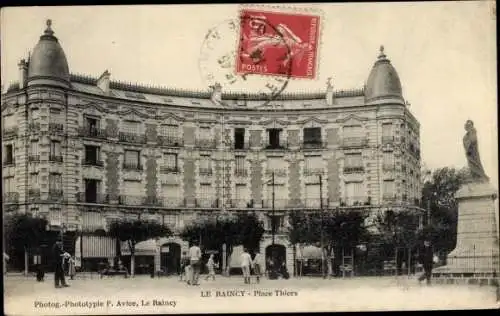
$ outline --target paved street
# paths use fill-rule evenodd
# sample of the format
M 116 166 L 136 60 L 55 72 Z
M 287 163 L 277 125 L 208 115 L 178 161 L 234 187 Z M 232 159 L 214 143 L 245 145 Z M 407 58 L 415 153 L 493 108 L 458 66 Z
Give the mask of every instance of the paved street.
M 328 311 L 443 309 L 489 308 L 497 306 L 495 288 L 491 287 L 442 285 L 420 286 L 415 279 L 389 277 L 379 278 L 362 278 L 325 280 L 318 278 L 308 278 L 284 280 L 264 280 L 259 284 L 245 285 L 239 277 L 226 278 L 220 277 L 215 282 L 202 280 L 201 285 L 194 287 L 179 281 L 176 277 L 152 279 L 146 276 L 138 276 L 132 279 L 125 279 L 121 277 L 99 279 L 95 274 L 92 278 L 88 276 L 71 281 L 71 287 L 63 289 L 55 289 L 53 285 L 53 275 L 49 274 L 43 283 L 35 282 L 34 278 L 10 276 L 5 282 L 5 310 L 7 314 L 56 314 L 149 313 L 217 312 Z M 87 300 L 96 304 L 94 307 L 82 306 Z

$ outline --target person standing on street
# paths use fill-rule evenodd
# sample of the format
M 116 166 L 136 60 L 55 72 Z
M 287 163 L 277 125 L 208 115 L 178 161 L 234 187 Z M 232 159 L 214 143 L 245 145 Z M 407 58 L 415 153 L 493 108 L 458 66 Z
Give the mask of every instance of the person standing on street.
M 189 250 L 190 264 L 192 277 L 191 280 L 191 285 L 199 285 L 198 283 L 200 271 L 201 251 L 200 247 L 199 247 L 195 244 L 193 244 Z
M 211 253 L 208 261 L 206 265 L 208 269 L 208 276 L 207 274 L 206 280 L 208 280 L 211 276 L 214 282 L 215 280 L 215 266 L 214 255 L 212 254 Z
M 187 272 L 189 264 L 190 264 L 189 259 L 186 252 L 183 252 L 181 257 L 180 272 L 180 281 L 183 281 L 183 278 L 185 278 L 185 280 L 189 280 Z
M 431 280 L 433 264 L 434 256 L 433 249 L 430 243 L 430 241 L 426 240 L 425 240 L 422 248 L 420 252 L 420 261 L 423 266 L 424 270 L 424 272 L 418 279 L 419 283 L 425 279 L 426 279 L 427 286 L 431 284 Z
M 62 242 L 60 241 L 56 241 L 54 245 L 52 250 L 54 266 L 55 270 L 55 274 L 54 278 L 55 282 L 55 286 L 56 288 L 65 287 L 69 287 L 65 280 L 63 267 L 64 257 L 64 252 L 62 248 Z
M 251 257 L 246 248 L 244 248 L 244 250 L 242 254 L 241 255 L 241 266 L 243 274 L 244 282 L 246 284 L 250 284 L 250 267 L 252 263 L 252 261 Z
M 259 283 L 260 283 L 260 277 L 262 273 L 263 268 L 262 257 L 259 251 L 260 250 L 257 250 L 253 261 L 253 265 L 254 271 L 256 278 L 256 282 Z
M 76 274 L 76 266 L 74 257 L 69 257 L 68 262 L 69 266 L 68 269 L 68 273 L 71 280 L 74 280 L 74 278 Z
M 4 251 L 3 256 L 3 272 L 5 276 L 7 273 L 7 263 L 10 259 L 10 258 Z

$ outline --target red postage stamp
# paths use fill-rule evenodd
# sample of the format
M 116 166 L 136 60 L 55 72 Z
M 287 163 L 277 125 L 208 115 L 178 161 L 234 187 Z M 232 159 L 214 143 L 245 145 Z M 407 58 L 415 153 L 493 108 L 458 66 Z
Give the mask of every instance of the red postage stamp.
M 238 52 L 236 60 L 236 73 L 241 74 L 251 74 L 272 75 L 311 79 L 316 77 L 317 68 L 317 54 L 320 18 L 319 16 L 311 15 L 262 11 L 245 9 L 240 12 L 240 34 Z

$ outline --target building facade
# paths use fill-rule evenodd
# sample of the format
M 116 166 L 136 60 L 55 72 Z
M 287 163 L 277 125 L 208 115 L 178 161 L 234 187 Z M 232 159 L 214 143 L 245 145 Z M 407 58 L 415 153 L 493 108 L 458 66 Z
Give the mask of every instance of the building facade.
M 11 85 L 2 96 L 3 201 L 5 211 L 26 211 L 48 219 L 53 230 L 93 232 L 106 229 L 110 221 L 119 218 L 147 218 L 159 221 L 178 231 L 201 215 L 214 216 L 222 211 L 240 211 L 255 210 L 264 223 L 266 234 L 262 244 L 262 254 L 271 242 L 270 235 L 273 186 L 275 215 L 280 217 L 276 241 L 285 248 L 288 265 L 292 270 L 291 248 L 285 237 L 287 211 L 296 209 L 305 210 L 344 208 L 361 208 L 374 213 L 390 206 L 411 207 L 417 205 L 421 190 L 419 122 L 411 113 L 403 96 L 399 76 L 382 49 L 363 88 L 337 92 L 329 82 L 324 92 L 298 94 L 285 92 L 264 106 L 260 95 L 242 95 L 221 92 L 224 105 L 212 101 L 213 91 L 189 91 L 143 86 L 114 81 L 107 70 L 99 78 L 71 74 L 64 52 L 49 24 L 28 60 L 19 62 L 19 82 Z M 186 245 L 176 237 L 162 241 Z

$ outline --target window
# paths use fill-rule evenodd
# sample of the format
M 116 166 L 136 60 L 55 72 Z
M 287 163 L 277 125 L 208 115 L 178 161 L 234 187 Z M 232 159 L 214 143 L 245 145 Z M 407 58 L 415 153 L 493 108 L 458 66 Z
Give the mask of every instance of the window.
M 199 129 L 199 139 L 204 140 L 210 140 L 211 138 L 211 128 L 206 126 L 201 126 Z
M 101 181 L 93 179 L 86 179 L 84 180 L 85 184 L 85 202 L 92 203 L 103 203 L 103 202 L 100 198 L 100 193 Z
M 131 121 L 124 121 L 122 122 L 123 130 L 124 132 L 130 134 L 140 134 L 141 132 L 140 127 L 141 129 L 141 126 L 139 122 Z
M 388 152 L 383 152 L 383 169 L 386 170 L 393 170 L 394 168 L 395 163 L 394 159 L 394 155 L 392 151 L 386 151 Z
M 179 186 L 175 184 L 166 184 L 162 186 L 163 195 L 166 206 L 178 206 L 180 205 L 180 201 Z
M 272 128 L 271 129 L 267 129 L 268 137 L 268 144 L 267 148 L 280 148 L 281 145 L 280 140 L 280 135 L 282 131 L 282 129 Z
M 16 117 L 13 115 L 6 115 L 8 116 L 4 116 L 3 121 L 3 129 L 6 130 L 10 130 L 16 127 L 17 126 Z
M 35 156 L 39 155 L 38 148 L 38 140 L 32 140 L 30 144 L 30 149 L 31 155 Z
M 275 207 L 284 207 L 288 199 L 288 190 L 287 190 L 285 185 L 281 184 L 275 184 L 274 187 L 275 198 L 274 199 Z M 267 202 L 265 206 L 267 207 L 271 207 L 272 205 L 273 198 L 272 197 L 273 187 L 272 183 L 268 183 L 267 190 Z
M 124 168 L 127 169 L 141 169 L 140 158 L 140 153 L 139 151 L 129 150 L 125 150 L 124 159 Z
M 204 155 L 200 156 L 199 166 L 200 174 L 212 175 L 211 160 L 209 155 L 208 155 Z
M 248 195 L 247 194 L 247 186 L 244 184 L 236 184 L 235 189 L 235 201 L 236 207 L 245 207 L 247 202 L 248 202 L 247 199 Z
M 6 194 L 7 193 L 17 192 L 17 191 L 15 187 L 15 178 L 13 177 L 5 177 L 4 180 L 4 186 L 3 190 Z
M 245 160 L 245 156 L 236 156 L 235 159 L 235 174 L 238 175 L 246 175 Z
M 56 226 L 60 226 L 62 223 L 62 218 L 63 216 L 61 208 L 55 207 L 50 207 L 49 210 L 48 220 L 50 224 L 51 225 Z
M 211 184 L 209 183 L 200 183 L 200 195 L 199 193 L 200 198 L 199 202 L 199 206 L 206 207 L 213 207 L 214 197 L 214 191 Z
M 393 131 L 393 124 L 391 123 L 385 123 L 383 124 L 382 125 L 382 142 L 385 143 L 391 142 L 394 140 Z
M 136 196 L 141 195 L 141 192 L 143 192 L 144 187 L 140 181 L 128 180 L 124 180 L 123 183 L 123 195 L 130 196 Z
M 343 129 L 343 133 L 344 137 L 348 138 L 353 137 L 361 137 L 363 133 L 362 126 L 360 125 L 353 125 L 351 126 L 344 126 Z
M 284 161 L 282 158 L 272 157 L 271 157 L 267 159 L 268 173 L 270 173 L 274 172 L 276 177 L 277 176 L 281 176 L 285 175 L 286 171 Z
M 62 175 L 57 173 L 51 173 L 49 176 L 49 191 L 53 192 L 57 192 L 62 191 Z
M 31 187 L 35 189 L 38 189 L 39 187 L 39 173 L 35 172 L 37 173 L 32 173 L 30 174 L 31 182 Z
M 383 187 L 383 196 L 386 198 L 390 198 L 394 197 L 395 191 L 395 184 L 393 180 L 384 180 Z
M 178 154 L 172 153 L 166 153 L 165 155 L 164 153 L 165 168 L 170 171 L 177 171 L 177 166 L 178 168 L 177 162 L 178 164 L 177 155 Z
M 50 152 L 50 156 L 53 157 L 57 157 L 61 156 L 61 146 L 59 141 L 52 140 L 51 143 Z
M 235 149 L 244 149 L 245 137 L 245 129 L 243 128 L 235 128 L 234 131 L 234 143 Z
M 85 145 L 85 159 L 84 163 L 93 165 L 97 165 L 99 163 L 100 153 L 100 148 L 96 146 Z
M 14 161 L 14 148 L 12 144 L 7 144 L 9 145 L 5 145 L 4 163 L 7 164 L 12 164 Z
M 178 133 L 178 126 L 176 125 L 169 125 L 165 124 L 160 126 L 160 136 L 167 137 L 173 137 L 171 138 L 177 137 Z
M 320 184 L 318 183 L 307 183 L 305 187 L 305 201 L 306 207 L 318 207 L 318 209 L 321 205 L 320 196 Z
M 348 168 L 357 168 L 355 169 L 361 168 L 362 170 L 363 166 L 363 162 L 362 155 L 361 153 L 350 153 L 345 155 L 345 167 Z
M 352 205 L 363 204 L 365 198 L 365 193 L 364 189 L 363 182 L 347 182 L 345 185 L 345 194 L 346 204 L 348 205 Z
M 306 145 L 312 146 L 316 146 L 321 145 L 321 128 L 304 128 L 303 133 L 303 142 L 306 147 L 308 146 Z
M 95 133 L 99 128 L 100 123 L 98 119 L 89 117 L 86 117 L 85 120 L 85 126 L 87 130 L 91 133 Z
M 305 162 L 304 173 L 306 175 L 319 174 L 323 173 L 323 160 L 321 156 L 306 156 L 305 159 L 304 164 Z

